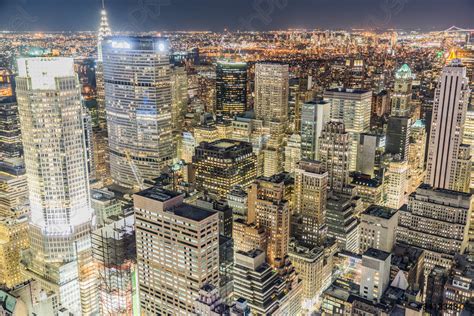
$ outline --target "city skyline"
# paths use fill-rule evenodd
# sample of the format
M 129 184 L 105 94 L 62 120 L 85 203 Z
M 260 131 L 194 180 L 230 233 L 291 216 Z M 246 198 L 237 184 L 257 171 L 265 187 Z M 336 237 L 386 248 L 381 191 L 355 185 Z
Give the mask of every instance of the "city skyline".
M 470 12 L 474 11 L 474 2 L 467 0 L 453 0 L 448 4 L 442 0 L 362 0 L 358 1 L 342 0 L 336 1 L 320 0 L 316 1 L 298 0 L 290 3 L 286 0 L 246 0 L 237 2 L 213 0 L 202 0 L 190 2 L 183 0 L 153 0 L 149 1 L 127 0 L 108 0 L 105 4 L 110 16 L 112 28 L 116 30 L 139 32 L 144 31 L 216 31 L 231 30 L 252 31 L 277 30 L 293 28 L 314 29 L 351 29 L 358 28 L 383 30 L 393 28 L 412 30 L 442 30 L 454 25 L 466 28 L 473 27 Z M 47 0 L 39 2 L 28 0 L 1 0 L 0 5 L 0 30 L 11 31 L 92 31 L 96 29 L 97 12 L 101 5 L 101 0 L 75 0 L 71 1 Z M 64 14 L 51 17 L 51 6 Z

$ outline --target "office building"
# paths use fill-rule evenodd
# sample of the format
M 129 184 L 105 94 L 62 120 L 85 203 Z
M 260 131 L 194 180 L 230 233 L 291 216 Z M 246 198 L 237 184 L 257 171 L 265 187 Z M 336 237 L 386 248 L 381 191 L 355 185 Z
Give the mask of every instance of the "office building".
M 29 247 L 28 224 L 28 220 L 27 216 L 22 216 L 18 218 L 0 217 L 0 283 L 5 288 L 10 289 L 17 286 L 26 281 L 29 278 L 23 273 L 20 261 L 21 259 L 21 253 Z
M 383 154 L 385 153 L 386 139 L 385 135 L 366 133 L 362 133 L 360 137 L 357 148 L 358 152 L 356 164 L 356 172 L 367 175 L 371 178 L 380 177 L 382 176 L 382 164 Z
M 171 163 L 173 158 L 171 92 L 171 72 L 169 62 L 169 44 L 166 38 L 148 37 L 126 37 L 114 36 L 106 39 L 103 43 L 103 59 L 108 135 L 110 155 L 110 163 L 111 177 L 116 184 L 128 188 L 138 188 L 142 186 L 143 180 L 151 180 L 160 174 L 162 169 Z
M 247 109 L 247 63 L 243 62 L 222 61 L 218 61 L 216 68 L 216 109 L 218 113 L 220 113 L 231 116 L 238 113 L 244 113 Z
M 353 174 L 352 179 L 351 186 L 354 187 L 354 191 L 356 192 L 362 203 L 362 210 L 373 204 L 379 205 L 383 205 L 384 191 L 384 186 L 382 182 L 383 179 L 373 178 L 369 178 L 369 176 L 361 174 Z
M 392 155 L 397 156 L 399 160 L 408 160 L 408 151 L 410 135 L 410 129 L 412 122 L 410 118 L 406 117 L 392 116 L 388 120 L 385 152 Z
M 336 192 L 342 192 L 349 182 L 349 177 L 351 142 L 350 135 L 345 130 L 344 124 L 340 122 L 330 121 L 324 127 L 320 139 L 320 160 L 323 164 L 324 170 L 328 172 L 329 185 L 330 189 Z
M 321 244 L 325 237 L 326 233 L 325 217 L 326 213 L 326 203 L 328 191 L 328 173 L 323 170 L 323 166 L 320 162 L 309 160 L 303 160 L 299 162 L 295 171 L 294 200 L 294 210 L 292 215 L 299 217 L 300 223 L 296 233 L 299 241 L 304 244 L 314 246 Z
M 301 143 L 301 136 L 298 134 L 292 134 L 288 140 L 284 150 L 284 171 L 290 173 L 294 173 L 297 163 L 301 160 L 302 156 Z
M 418 120 L 410 127 L 410 137 L 408 155 L 408 164 L 409 170 L 408 174 L 409 180 L 408 192 L 409 194 L 415 191 L 417 187 L 423 183 L 425 176 L 425 166 L 424 166 L 426 146 L 426 131 L 424 122 L 422 120 Z
M 324 127 L 330 118 L 330 104 L 325 101 L 311 101 L 303 104 L 301 110 L 301 151 L 303 159 L 315 160 L 319 160 L 320 138 Z
M 464 252 L 468 245 L 468 232 L 472 206 L 472 198 L 471 194 L 453 191 L 437 188 L 433 188 L 427 184 L 422 184 L 416 191 L 409 196 L 408 204 L 403 206 L 399 211 L 399 223 L 397 231 L 397 242 L 403 243 L 426 250 L 425 251 L 425 266 L 430 269 L 437 265 L 444 267 L 449 269 L 455 254 Z
M 326 224 L 328 228 L 327 232 L 327 236 L 336 240 L 339 249 L 349 251 L 357 254 L 359 250 L 359 222 L 356 216 L 359 210 L 361 201 L 357 198 L 340 194 L 342 195 L 330 195 L 327 201 L 326 220 Z
M 103 43 L 105 38 L 111 36 L 112 34 L 108 21 L 107 14 L 104 5 L 101 11 L 101 15 L 99 29 L 98 33 L 97 52 L 96 77 L 96 92 L 97 96 L 96 98 L 98 110 L 99 126 L 102 129 L 106 129 L 107 119 L 106 115 L 105 94 L 104 74 L 103 61 Z
M 361 278 L 359 296 L 368 300 L 380 302 L 383 294 L 389 285 L 391 261 L 391 254 L 385 251 L 369 248 L 362 255 Z
M 7 158 L 16 158 L 22 156 L 21 134 L 17 102 L 14 87 L 14 77 L 11 71 L 5 68 L 0 68 L 0 157 L 4 159 Z
M 85 313 L 94 311 L 93 302 L 80 301 L 88 295 L 84 291 L 90 279 L 88 275 L 89 271 L 83 264 L 81 255 L 90 251 L 90 241 L 89 237 L 93 214 L 90 201 L 85 142 L 83 129 L 81 96 L 79 82 L 74 70 L 72 58 L 23 58 L 18 60 L 19 75 L 16 80 L 19 109 L 29 192 L 29 201 L 31 209 L 30 226 L 31 252 L 27 260 L 27 270 L 31 277 L 42 280 L 45 290 L 54 292 L 59 295 L 58 307 L 67 308 L 70 312 Z
M 15 159 L 8 159 L 0 162 L 0 216 L 16 218 L 29 212 L 28 199 L 29 194 L 28 189 L 26 172 L 24 163 L 22 159 L 17 158 Z
M 344 89 L 339 88 L 324 91 L 324 100 L 330 103 L 330 116 L 331 120 L 336 120 L 343 123 L 350 138 L 350 171 L 354 171 L 356 168 L 357 154 L 357 146 L 361 134 L 369 131 L 370 127 L 370 120 L 372 97 L 372 92 L 358 89 Z
M 408 174 L 409 170 L 407 161 L 400 161 L 395 159 L 395 160 L 389 162 L 387 170 L 384 175 L 384 184 L 385 202 L 385 206 L 395 209 L 399 208 L 406 203 L 407 198 L 408 186 Z
M 249 186 L 256 177 L 257 168 L 256 163 L 256 158 L 250 143 L 226 139 L 222 139 L 211 143 L 205 142 L 196 147 L 193 162 L 196 168 L 196 182 L 198 187 L 210 194 L 224 199 L 234 186 L 239 185 L 243 187 Z
M 183 125 L 182 118 L 186 110 L 188 99 L 188 78 L 186 70 L 184 67 L 173 67 L 171 71 L 171 88 L 172 100 L 171 104 L 172 112 L 172 127 L 174 131 L 178 133 L 181 132 Z
M 429 141 L 426 183 L 435 188 L 450 189 L 458 188 L 467 182 L 463 179 L 471 174 L 461 174 L 458 169 L 463 162 L 463 158 L 460 154 L 465 121 L 467 112 L 470 92 L 469 85 L 469 80 L 466 74 L 466 69 L 458 59 L 452 59 L 449 64 L 444 67 L 436 89 L 433 110 L 433 114 Z M 469 189 L 464 187 L 462 191 L 466 192 Z
M 376 205 L 371 205 L 361 214 L 360 219 L 359 231 L 360 237 L 359 248 L 359 252 L 364 253 L 367 249 L 372 248 L 387 252 L 391 252 L 395 243 L 396 237 L 396 231 L 398 224 L 398 210 Z
M 255 89 L 254 110 L 257 119 L 267 122 L 275 121 L 276 122 L 286 123 L 288 119 L 289 81 L 289 67 L 287 64 L 269 63 L 257 63 L 255 66 Z
M 266 253 L 267 249 L 268 242 L 268 238 L 267 233 L 265 227 L 256 225 L 255 223 L 248 223 L 245 219 L 237 218 L 233 223 L 234 252 L 242 251 L 245 252 L 255 249 L 258 249 Z
M 272 265 L 276 264 L 278 259 L 282 259 L 288 254 L 288 248 L 290 229 L 290 206 L 293 187 L 293 181 L 288 174 L 279 174 L 271 177 L 259 177 L 250 187 L 248 193 L 248 222 L 264 228 L 267 234 L 267 248 L 266 250 L 267 262 Z
M 407 64 L 403 64 L 395 73 L 395 79 L 394 86 L 393 90 L 391 94 L 391 116 L 406 117 L 410 116 L 412 93 L 412 85 L 413 77 L 412 72 L 410 68 Z
M 95 213 L 96 218 L 97 226 L 101 227 L 105 225 L 114 222 L 119 216 L 123 214 L 122 208 L 122 204 L 113 192 L 108 190 L 106 188 L 102 189 L 91 189 L 91 205 Z
M 287 279 L 280 273 L 265 262 L 265 253 L 260 250 L 256 249 L 246 252 L 242 251 L 236 252 L 235 256 L 234 279 L 234 295 L 246 300 L 251 310 L 252 314 L 259 315 L 297 315 L 301 310 L 302 282 L 293 276 L 292 279 Z
M 147 314 L 191 314 L 195 312 L 194 303 L 199 295 L 199 291 L 206 283 L 215 286 L 219 286 L 219 221 L 218 214 L 183 202 L 184 195 L 155 187 L 140 192 L 134 195 L 136 238 L 138 271 L 139 297 L 141 312 Z
M 303 283 L 303 305 L 306 309 L 310 310 L 317 301 L 322 292 L 331 284 L 334 265 L 333 258 L 338 248 L 336 244 L 333 240 L 320 247 L 308 248 L 300 245 L 295 241 L 290 244 L 289 257 L 297 272 Z
M 133 313 L 133 302 L 138 303 L 136 295 L 137 292 L 135 279 L 136 275 L 136 256 L 134 218 L 133 214 L 123 218 L 119 218 L 103 227 L 93 231 L 91 235 L 92 247 L 92 253 L 97 275 L 97 285 L 99 311 L 101 315 L 129 315 Z

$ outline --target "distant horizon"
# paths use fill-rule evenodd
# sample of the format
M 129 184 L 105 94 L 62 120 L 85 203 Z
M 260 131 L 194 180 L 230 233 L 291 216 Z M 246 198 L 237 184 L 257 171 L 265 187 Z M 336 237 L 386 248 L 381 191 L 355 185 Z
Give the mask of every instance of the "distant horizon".
M 159 32 L 202 31 L 221 32 L 227 29 L 231 31 L 279 31 L 293 29 L 349 30 L 354 29 L 379 30 L 392 29 L 424 31 L 442 31 L 453 25 L 461 27 L 473 26 L 474 0 L 452 0 L 448 3 L 444 0 L 273 0 L 111 0 L 105 0 L 106 6 L 112 32 Z M 0 31 L 58 32 L 94 32 L 98 29 L 101 0 L 70 0 L 66 1 L 56 0 L 0 0 Z

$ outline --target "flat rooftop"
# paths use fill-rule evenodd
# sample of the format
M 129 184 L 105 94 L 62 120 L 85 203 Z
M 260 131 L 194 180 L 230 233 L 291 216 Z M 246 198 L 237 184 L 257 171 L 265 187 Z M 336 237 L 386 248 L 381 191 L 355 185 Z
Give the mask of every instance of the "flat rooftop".
M 363 257 L 366 256 L 377 259 L 383 261 L 385 261 L 391 254 L 387 252 L 373 248 L 369 248 L 363 253 Z
M 361 214 L 366 215 L 368 215 L 385 219 L 389 219 L 393 217 L 394 213 L 395 215 L 397 211 L 398 210 L 378 205 L 371 205 Z
M 181 195 L 181 193 L 176 192 L 157 187 L 153 187 L 146 189 L 137 193 L 136 194 L 136 195 L 152 199 L 160 202 L 164 202 L 169 200 L 177 196 Z
M 176 215 L 179 216 L 196 221 L 201 221 L 215 214 L 216 214 L 216 212 L 197 207 L 189 204 L 183 203 L 176 207 L 169 210 L 167 211 L 172 212 Z

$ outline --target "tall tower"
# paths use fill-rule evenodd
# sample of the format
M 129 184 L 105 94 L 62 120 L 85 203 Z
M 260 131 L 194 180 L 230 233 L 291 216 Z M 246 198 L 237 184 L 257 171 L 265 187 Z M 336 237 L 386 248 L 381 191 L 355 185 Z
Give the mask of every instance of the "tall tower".
M 319 136 L 320 138 L 324 125 L 330 120 L 330 104 L 325 101 L 311 101 L 303 104 L 301 110 L 301 148 L 302 158 L 312 160 L 319 159 Z
M 372 105 L 372 92 L 358 89 L 345 89 L 338 88 L 324 91 L 324 100 L 330 103 L 330 119 L 344 123 L 345 129 L 350 136 L 351 140 L 351 144 L 350 151 L 351 155 L 350 160 L 350 171 L 356 171 L 357 151 L 358 142 L 362 133 L 370 131 L 370 117 Z
M 98 33 L 97 53 L 98 52 L 96 68 L 96 87 L 98 112 L 99 124 L 101 128 L 106 128 L 105 92 L 104 88 L 103 65 L 103 51 L 102 45 L 104 40 L 106 36 L 111 36 L 111 30 L 108 23 L 107 13 L 105 9 L 105 5 L 104 0 L 102 0 L 102 6 L 100 22 Z
M 244 112 L 247 110 L 247 63 L 243 62 L 218 61 L 216 68 L 216 103 L 217 111 L 224 114 L 231 115 Z
M 343 192 L 344 188 L 349 184 L 349 175 L 351 139 L 349 134 L 345 130 L 344 123 L 332 121 L 326 124 L 322 132 L 320 139 L 320 159 L 323 164 L 323 170 L 328 172 L 329 185 L 330 189 L 336 192 Z
M 448 65 L 444 67 L 436 90 L 434 103 L 428 154 L 427 171 L 426 182 L 433 187 L 454 190 L 460 186 L 459 183 L 470 183 L 462 178 L 469 177 L 469 173 L 462 173 L 457 170 L 465 165 L 463 151 L 462 140 L 469 100 L 470 90 L 468 85 L 469 81 L 466 74 L 466 68 L 461 63 L 459 59 L 452 59 Z M 461 191 L 468 191 L 468 186 Z
M 288 106 L 289 84 L 289 68 L 287 64 L 269 63 L 257 63 L 255 67 L 255 110 L 256 118 L 260 120 L 266 121 L 287 122 L 288 118 Z
M 171 163 L 173 158 L 172 134 L 171 83 L 171 76 L 169 60 L 169 43 L 167 39 L 155 37 L 124 37 L 114 36 L 107 39 L 103 45 L 104 71 L 104 78 L 106 97 L 107 123 L 109 142 L 111 175 L 114 182 L 121 186 L 131 188 L 139 186 L 143 180 L 156 178 L 163 168 Z
M 410 111 L 410 105 L 412 93 L 412 82 L 413 78 L 411 68 L 405 63 L 395 74 L 395 83 L 393 92 L 391 96 L 391 116 L 408 116 Z
M 29 198 L 31 210 L 30 225 L 31 254 L 27 263 L 27 270 L 32 277 L 42 280 L 46 291 L 53 291 L 59 295 L 60 307 L 66 307 L 71 313 L 81 312 L 78 302 L 87 295 L 83 291 L 82 271 L 83 267 L 79 257 L 90 249 L 90 232 L 93 213 L 90 202 L 85 142 L 83 128 L 80 84 L 74 70 L 74 62 L 72 58 L 23 58 L 18 60 L 19 75 L 16 81 L 24 153 L 29 191 Z M 87 309 L 86 302 L 82 302 L 82 313 L 91 312 Z
M 21 133 L 19 124 L 18 111 L 18 107 L 14 90 L 14 77 L 10 70 L 4 68 L 0 68 L 0 158 L 13 158 L 20 157 L 22 154 Z

